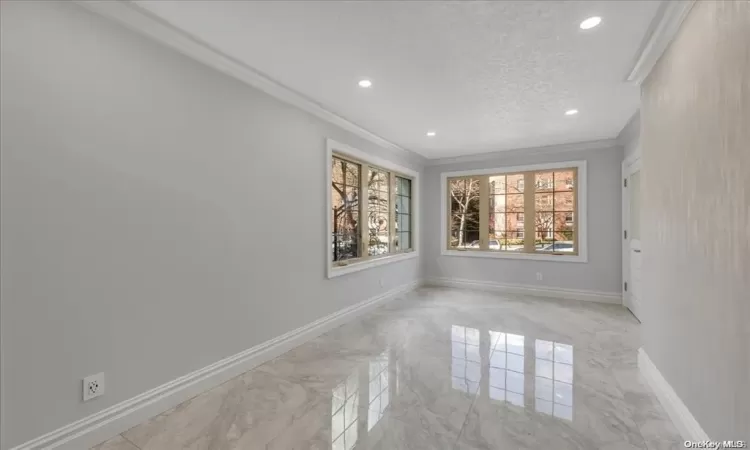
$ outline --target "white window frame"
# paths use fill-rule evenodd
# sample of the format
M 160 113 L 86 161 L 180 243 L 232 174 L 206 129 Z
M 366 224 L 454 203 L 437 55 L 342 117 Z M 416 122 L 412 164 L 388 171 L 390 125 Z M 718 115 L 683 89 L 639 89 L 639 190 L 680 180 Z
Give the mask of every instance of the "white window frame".
M 565 162 L 516 166 L 441 173 L 441 234 L 440 239 L 441 255 L 446 256 L 528 260 L 584 263 L 588 263 L 587 240 L 587 180 L 586 161 L 567 161 Z M 448 193 L 447 179 L 455 177 L 464 177 L 486 175 L 498 175 L 522 172 L 553 170 L 571 168 L 577 168 L 576 205 L 576 213 L 578 217 L 577 243 L 578 255 L 558 255 L 534 253 L 488 251 L 464 251 L 447 248 L 448 236 Z M 524 211 L 524 217 L 530 212 Z
M 420 216 L 419 189 L 419 173 L 413 170 L 339 142 L 332 139 L 326 139 L 326 211 L 325 215 L 326 225 L 326 249 L 325 254 L 328 279 L 371 268 L 419 257 L 418 249 L 419 245 L 419 220 Z M 411 249 L 390 255 L 353 262 L 343 266 L 335 265 L 331 257 L 331 249 L 333 244 L 331 216 L 332 202 L 332 159 L 335 154 L 339 154 L 370 165 L 408 176 L 411 180 Z

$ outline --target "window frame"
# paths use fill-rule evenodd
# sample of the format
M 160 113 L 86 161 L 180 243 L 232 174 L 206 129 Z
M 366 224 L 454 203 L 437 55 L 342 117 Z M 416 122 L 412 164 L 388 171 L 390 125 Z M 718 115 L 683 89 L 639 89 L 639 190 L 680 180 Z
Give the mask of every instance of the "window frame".
M 441 173 L 441 192 L 440 196 L 441 206 L 441 255 L 448 256 L 510 259 L 535 260 L 584 263 L 588 263 L 587 234 L 587 178 L 586 161 L 562 161 L 564 162 L 517 166 L 497 167 L 484 169 L 448 172 Z M 450 248 L 449 238 L 450 234 L 449 225 L 450 213 L 449 209 L 450 195 L 448 191 L 448 179 L 486 176 L 557 170 L 563 169 L 577 169 L 577 182 L 575 188 L 575 198 L 576 210 L 574 214 L 575 228 L 578 250 L 577 254 L 526 253 L 522 252 L 493 251 L 477 249 L 460 249 Z M 487 188 L 480 187 L 480 193 L 484 192 Z M 532 211 L 524 211 L 524 217 Z M 482 222 L 487 220 L 479 215 Z
M 419 173 L 413 170 L 331 139 L 326 139 L 326 202 L 327 206 L 325 215 L 327 236 L 326 240 L 326 256 L 327 278 L 331 278 L 366 269 L 418 257 L 419 229 Z M 356 258 L 337 262 L 333 262 L 331 251 L 333 244 L 331 215 L 332 205 L 332 165 L 334 156 L 360 166 L 360 198 L 367 195 L 366 190 L 362 192 L 367 176 L 367 170 L 371 168 L 388 172 L 389 186 L 389 254 L 369 256 L 367 250 L 367 242 L 361 238 L 367 235 L 369 241 L 369 232 L 367 209 L 369 202 L 360 202 L 359 214 L 360 256 Z M 411 249 L 392 251 L 396 234 L 395 227 L 395 212 L 396 202 L 395 185 L 397 176 L 411 181 L 410 204 L 410 225 Z

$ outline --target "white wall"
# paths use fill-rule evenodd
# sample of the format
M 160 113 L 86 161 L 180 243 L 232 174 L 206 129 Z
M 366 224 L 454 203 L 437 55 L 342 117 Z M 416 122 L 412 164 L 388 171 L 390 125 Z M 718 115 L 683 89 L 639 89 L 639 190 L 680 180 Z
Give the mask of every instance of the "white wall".
M 623 147 L 623 160 L 634 156 L 638 148 L 640 141 L 640 110 L 634 114 L 620 133 L 617 139 Z
M 524 151 L 512 151 L 494 160 L 448 164 L 427 167 L 424 174 L 423 205 L 423 232 L 424 236 L 423 255 L 424 272 L 426 277 L 446 277 L 488 282 L 542 286 L 617 294 L 621 292 L 621 196 L 620 181 L 622 148 L 616 147 L 581 151 L 570 151 L 558 154 L 536 155 L 524 155 Z M 587 160 L 588 190 L 588 263 L 478 258 L 441 255 L 440 216 L 441 195 L 440 174 L 446 172 L 578 160 Z M 543 281 L 536 281 L 536 272 L 543 272 Z
M 671 45 L 645 82 L 642 93 L 641 122 L 643 200 L 643 257 L 644 273 L 643 330 L 644 347 L 652 361 L 712 439 L 750 439 L 750 2 L 717 1 L 696 2 Z
M 56 2 L 2 2 L 2 133 L 1 142 L 2 198 L 1 307 L 2 369 L 2 446 L 4 450 L 384 291 L 410 282 L 420 277 L 420 263 L 414 259 L 329 280 L 325 279 L 325 138 L 329 137 L 418 169 L 404 158 L 378 147 L 68 3 Z M 88 403 L 81 403 L 81 378 L 102 371 L 107 377 L 107 395 Z

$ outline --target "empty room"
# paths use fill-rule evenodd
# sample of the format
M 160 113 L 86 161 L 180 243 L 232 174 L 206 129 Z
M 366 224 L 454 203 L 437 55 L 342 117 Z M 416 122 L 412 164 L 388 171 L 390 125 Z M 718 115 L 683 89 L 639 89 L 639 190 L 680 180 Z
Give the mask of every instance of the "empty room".
M 671 450 L 683 448 L 747 448 L 750 437 L 750 0 L 502 1 L 1 0 L 0 5 L 0 450 Z

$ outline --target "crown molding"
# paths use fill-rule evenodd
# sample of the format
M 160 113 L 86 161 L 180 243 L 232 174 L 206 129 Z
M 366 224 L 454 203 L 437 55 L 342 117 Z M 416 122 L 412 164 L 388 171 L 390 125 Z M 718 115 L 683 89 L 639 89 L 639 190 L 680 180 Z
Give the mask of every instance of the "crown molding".
M 495 160 L 505 158 L 525 157 L 535 155 L 548 155 L 580 151 L 595 150 L 606 150 L 620 147 L 619 142 L 615 139 L 600 140 L 580 142 L 528 148 L 514 149 L 460 156 L 431 159 L 427 159 L 427 166 L 434 166 L 463 163 Z
M 242 62 L 225 54 L 219 50 L 178 28 L 134 3 L 128 0 L 99 1 L 75 0 L 75 3 L 96 14 L 116 22 L 132 30 L 179 52 L 210 67 L 245 83 L 272 96 L 384 148 L 397 151 L 414 162 L 424 165 L 426 158 L 418 153 L 403 148 L 328 110 L 318 103 L 264 75 Z
M 687 16 L 696 0 L 667 0 L 662 2 L 656 15 L 652 21 L 645 38 L 641 45 L 638 55 L 626 79 L 628 81 L 639 85 L 644 81 L 676 35 L 682 23 Z

